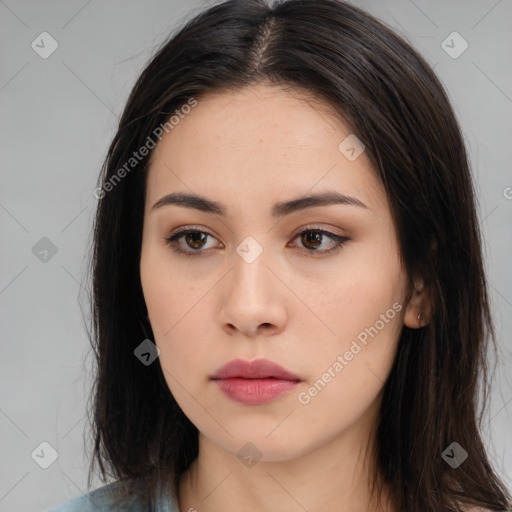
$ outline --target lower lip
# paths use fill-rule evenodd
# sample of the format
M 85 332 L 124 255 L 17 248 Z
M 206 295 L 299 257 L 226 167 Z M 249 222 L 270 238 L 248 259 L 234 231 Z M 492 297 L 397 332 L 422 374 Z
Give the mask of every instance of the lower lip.
M 227 379 L 222 379 L 214 380 L 224 394 L 234 401 L 248 405 L 258 405 L 270 402 L 283 394 L 288 392 L 296 386 L 299 382 L 295 381 L 269 378 L 257 379 L 231 378 Z

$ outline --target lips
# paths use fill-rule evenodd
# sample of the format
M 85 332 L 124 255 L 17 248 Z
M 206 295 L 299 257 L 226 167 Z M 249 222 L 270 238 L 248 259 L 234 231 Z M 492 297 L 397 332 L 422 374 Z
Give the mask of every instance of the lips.
M 218 370 L 211 378 L 214 380 L 235 378 L 252 379 L 265 379 L 270 378 L 293 381 L 301 381 L 300 377 L 286 370 L 279 365 L 266 359 L 259 359 L 251 361 L 237 359 L 228 363 Z
M 215 373 L 211 378 L 225 396 L 236 402 L 251 406 L 264 404 L 272 401 L 278 397 L 289 392 L 302 381 L 300 377 L 286 370 L 274 362 L 264 359 L 249 361 L 238 359 L 228 363 Z

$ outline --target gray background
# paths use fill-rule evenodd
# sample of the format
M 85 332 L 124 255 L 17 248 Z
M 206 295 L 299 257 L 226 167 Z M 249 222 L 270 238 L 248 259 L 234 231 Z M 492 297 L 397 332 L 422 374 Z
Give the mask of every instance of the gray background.
M 130 88 L 155 48 L 180 21 L 191 18 L 208 4 L 204 1 L 181 2 L 168 0 L 56 1 L 39 2 L 0 0 L 0 45 L 1 49 L 0 92 L 1 167 L 0 220 L 2 231 L 0 289 L 1 330 L 0 469 L 0 511 L 41 511 L 86 492 L 88 456 L 85 408 L 91 384 L 91 355 L 78 298 L 90 288 L 84 273 L 96 200 L 92 193 L 101 164 Z M 410 41 L 435 69 L 447 89 L 463 129 L 474 169 L 493 308 L 502 351 L 484 434 L 492 456 L 509 486 L 512 480 L 512 388 L 509 377 L 512 364 L 512 273 L 509 267 L 512 254 L 511 220 L 512 206 L 512 122 L 512 75 L 510 67 L 512 4 L 511 0 L 431 1 L 422 0 L 352 1 L 380 17 Z M 44 60 L 30 45 L 45 30 L 59 43 L 56 51 Z M 36 257 L 34 247 L 44 236 L 51 240 L 58 252 Z M 35 462 L 49 461 L 49 449 L 40 443 L 48 442 L 59 456 L 46 470 Z M 455 39 L 442 44 L 454 30 L 470 45 L 457 59 L 452 53 L 461 50 L 463 41 Z

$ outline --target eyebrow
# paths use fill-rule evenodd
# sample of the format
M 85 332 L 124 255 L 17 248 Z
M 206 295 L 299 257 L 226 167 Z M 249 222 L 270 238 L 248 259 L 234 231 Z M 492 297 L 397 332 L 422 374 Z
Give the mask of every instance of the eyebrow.
M 333 191 L 326 192 L 309 195 L 274 204 L 271 210 L 272 217 L 277 218 L 282 217 L 303 210 L 316 207 L 336 204 L 357 206 L 363 208 L 369 208 L 356 197 L 349 196 Z M 220 203 L 195 194 L 181 193 L 177 192 L 166 195 L 161 198 L 153 205 L 152 211 L 167 205 L 176 205 L 218 215 L 225 216 L 227 212 L 227 208 Z

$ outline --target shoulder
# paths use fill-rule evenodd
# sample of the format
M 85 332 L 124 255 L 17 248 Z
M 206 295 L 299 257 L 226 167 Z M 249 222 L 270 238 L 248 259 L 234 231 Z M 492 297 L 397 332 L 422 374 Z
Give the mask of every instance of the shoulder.
M 89 492 L 62 504 L 45 512 L 112 512 L 116 511 L 129 512 L 144 512 L 148 509 L 146 505 L 145 496 L 140 487 L 137 480 L 129 481 L 117 481 Z M 160 501 L 157 504 L 157 510 L 164 512 L 179 512 L 175 502 L 172 500 L 167 503 Z
M 46 512 L 93 512 L 114 510 L 116 493 L 121 487 L 120 482 L 114 482 L 72 499 L 56 507 Z M 132 502 L 129 508 L 123 508 L 120 510 L 135 512 L 142 509 L 137 508 L 137 503 Z

